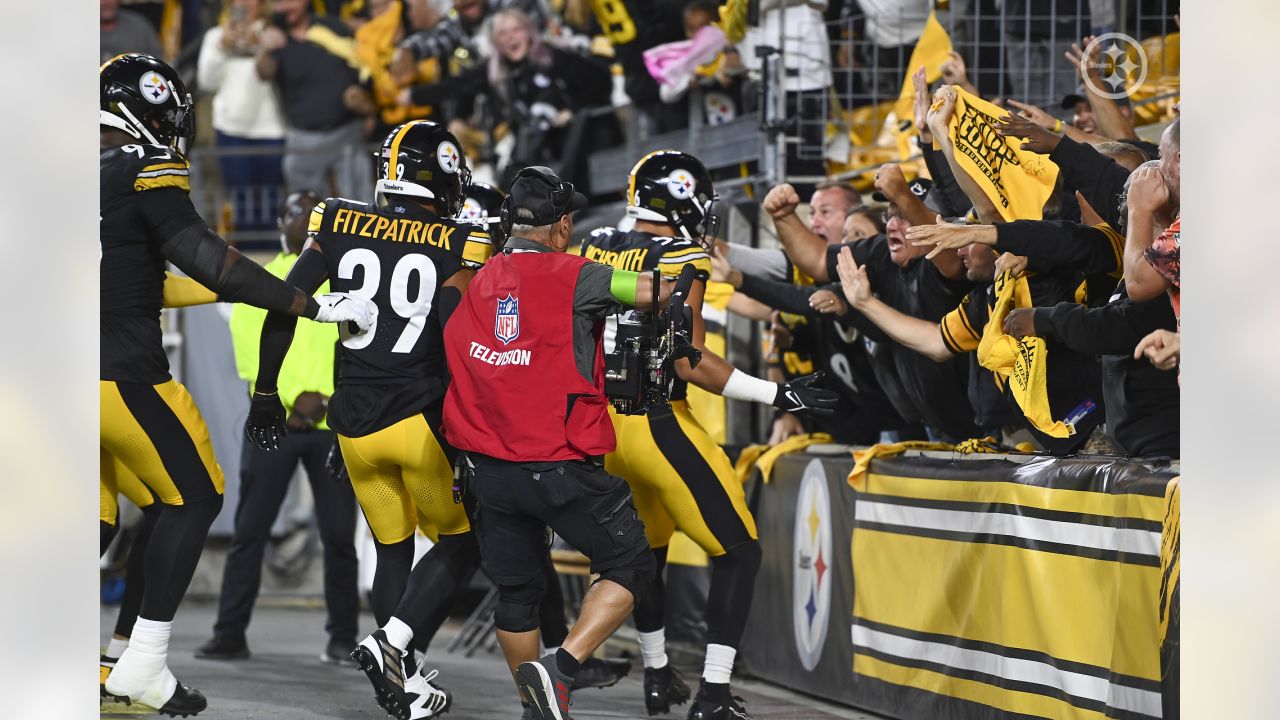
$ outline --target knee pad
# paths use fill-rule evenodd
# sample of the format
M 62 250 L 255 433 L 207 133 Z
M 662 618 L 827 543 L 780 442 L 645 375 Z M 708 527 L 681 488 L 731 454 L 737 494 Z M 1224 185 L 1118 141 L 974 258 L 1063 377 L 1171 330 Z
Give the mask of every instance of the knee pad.
M 539 575 L 533 579 L 520 585 L 499 585 L 499 602 L 494 614 L 495 625 L 498 629 L 508 632 L 517 633 L 535 630 L 540 626 L 539 605 L 546 591 L 546 575 Z
M 759 568 L 762 562 L 762 552 L 759 542 L 755 540 L 741 543 L 727 550 L 725 554 L 711 559 L 714 568 L 728 569 L 730 567 L 754 574 Z

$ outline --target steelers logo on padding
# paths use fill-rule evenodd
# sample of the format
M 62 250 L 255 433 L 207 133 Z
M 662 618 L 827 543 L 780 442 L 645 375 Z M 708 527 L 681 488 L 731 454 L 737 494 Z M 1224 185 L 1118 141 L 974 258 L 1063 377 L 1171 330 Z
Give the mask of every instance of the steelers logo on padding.
M 143 74 L 139 82 L 139 89 L 146 100 L 154 104 L 161 104 L 168 100 L 172 94 L 168 81 L 154 71 L 149 71 Z
M 458 171 L 461 160 L 461 155 L 456 146 L 451 141 L 442 141 L 438 147 L 437 152 L 437 156 L 439 164 L 442 170 L 449 174 L 453 174 Z
M 471 223 L 483 222 L 485 218 L 481 205 L 473 198 L 468 197 L 464 201 L 463 205 L 457 217 L 458 220 Z
M 667 180 L 668 189 L 672 196 L 681 200 L 685 200 L 693 197 L 696 187 L 696 183 L 694 178 L 691 173 L 683 169 L 677 169 L 670 174 Z

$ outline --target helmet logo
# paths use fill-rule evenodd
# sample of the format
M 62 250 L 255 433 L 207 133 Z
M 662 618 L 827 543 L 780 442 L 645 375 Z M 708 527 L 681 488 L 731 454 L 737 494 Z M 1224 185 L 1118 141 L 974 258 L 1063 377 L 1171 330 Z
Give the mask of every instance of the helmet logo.
M 482 222 L 484 219 L 483 211 L 480 205 L 475 199 L 469 197 L 464 200 L 462 208 L 457 215 L 457 219 L 466 222 Z
M 670 194 L 677 199 L 682 200 L 690 199 L 694 194 L 696 187 L 696 183 L 692 174 L 686 170 L 682 169 L 676 169 L 667 177 L 667 184 Z
M 458 172 L 461 156 L 456 146 L 451 142 L 446 140 L 440 143 L 437 149 L 437 156 L 438 162 L 442 170 L 448 174 L 454 174 Z
M 143 74 L 139 82 L 139 89 L 147 101 L 154 104 L 161 104 L 168 100 L 172 94 L 169 84 L 164 78 L 154 71 L 149 71 Z

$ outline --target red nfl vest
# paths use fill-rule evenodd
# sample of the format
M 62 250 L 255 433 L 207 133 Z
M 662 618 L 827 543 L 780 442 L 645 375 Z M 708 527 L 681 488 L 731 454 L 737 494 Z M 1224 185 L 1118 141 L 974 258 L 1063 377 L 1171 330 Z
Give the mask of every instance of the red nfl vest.
M 456 448 L 514 462 L 577 460 L 613 452 L 616 441 L 604 394 L 604 364 L 602 348 L 602 322 L 595 327 L 596 356 L 592 383 L 582 376 L 575 363 L 573 347 L 573 298 L 579 271 L 588 260 L 579 256 L 548 252 L 522 252 L 495 256 L 476 274 L 444 330 L 444 343 L 451 381 L 444 403 L 442 430 L 449 443 Z

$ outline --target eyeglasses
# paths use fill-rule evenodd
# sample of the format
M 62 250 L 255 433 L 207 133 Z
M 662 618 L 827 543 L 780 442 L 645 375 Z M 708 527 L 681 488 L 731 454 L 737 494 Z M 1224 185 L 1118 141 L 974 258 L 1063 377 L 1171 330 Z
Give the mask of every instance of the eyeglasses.
M 887 211 L 882 214 L 881 217 L 882 222 L 886 225 L 893 219 L 901 220 L 905 219 L 905 216 L 899 212 L 895 212 Z

